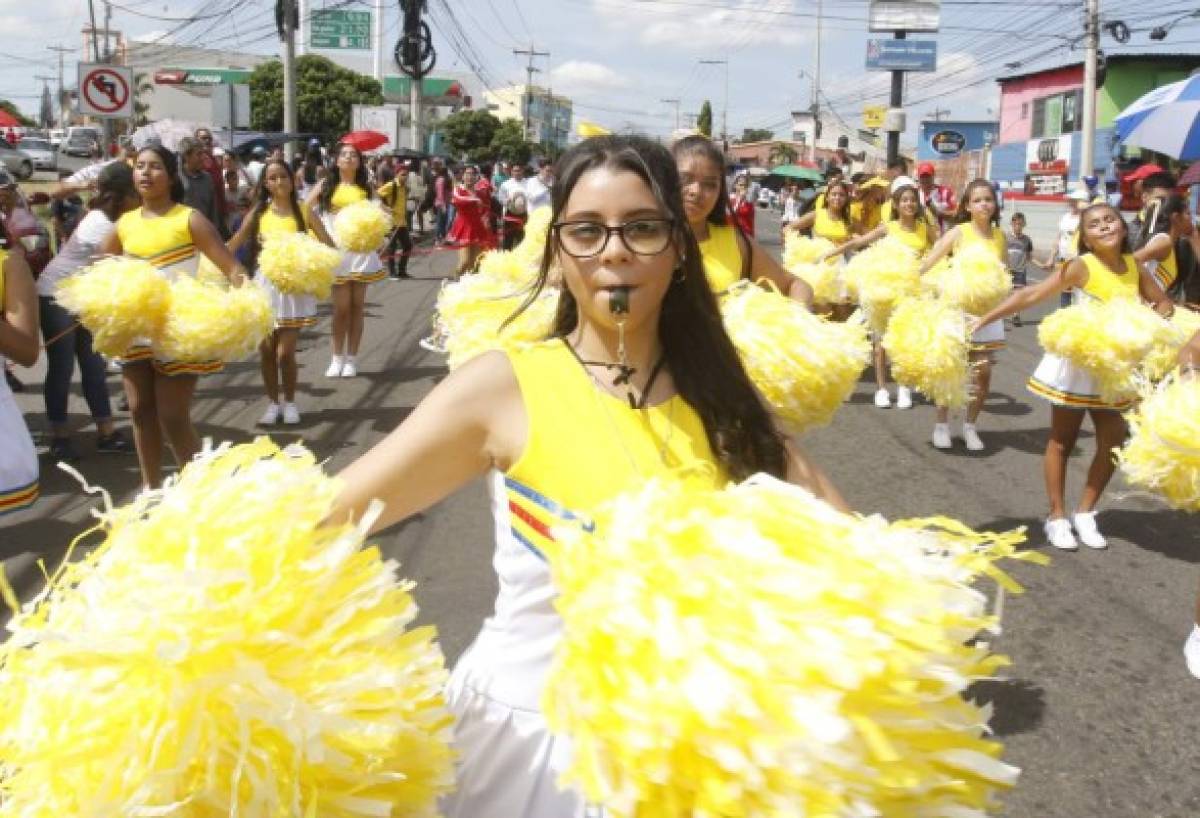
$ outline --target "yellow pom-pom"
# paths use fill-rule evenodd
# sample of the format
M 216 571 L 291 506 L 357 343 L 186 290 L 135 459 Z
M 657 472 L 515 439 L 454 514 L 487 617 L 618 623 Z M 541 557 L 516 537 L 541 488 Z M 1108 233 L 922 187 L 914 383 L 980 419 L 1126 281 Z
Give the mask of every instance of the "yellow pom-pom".
M 797 433 L 827 423 L 853 390 L 870 357 L 871 346 L 863 323 L 855 318 L 845 323 L 830 322 L 810 313 L 801 305 L 776 293 L 745 283 L 736 286 L 722 299 L 720 304 L 725 326 L 753 383 L 790 431 Z
M 969 244 L 956 252 L 949 264 L 936 266 L 926 274 L 926 283 L 934 289 L 940 297 L 971 315 L 983 315 L 1001 302 L 1012 289 L 1012 280 L 1005 264 L 997 258 L 992 245 Z
M 1169 320 L 1170 328 L 1163 331 L 1157 339 L 1152 349 L 1142 364 L 1142 369 L 1150 380 L 1161 380 L 1175 367 L 1180 348 L 1194 335 L 1200 331 L 1200 313 L 1189 309 L 1177 307 Z
M 1014 784 L 1018 771 L 999 760 L 1000 745 L 985 738 L 986 710 L 962 697 L 968 686 L 1005 663 L 972 637 L 995 624 L 972 581 L 989 574 L 1011 585 L 993 563 L 1013 555 L 1024 534 L 979 534 L 949 520 L 888 522 L 839 513 L 803 490 L 761 475 L 729 490 L 702 489 L 681 481 L 650 482 L 639 494 L 623 496 L 597 514 L 594 534 L 556 529 L 559 548 L 549 555 L 565 628 L 542 702 L 551 730 L 570 736 L 573 757 L 564 778 L 614 818 L 681 818 L 693 816 L 976 816 L 995 806 L 995 793 Z
M 102 515 L 106 538 L 94 553 L 59 570 L 44 594 L 15 617 L 0 652 L 0 786 L 5 816 L 153 815 L 204 818 L 220 816 L 436 816 L 436 799 L 451 787 L 450 718 L 440 693 L 447 674 L 431 628 L 409 629 L 417 614 L 410 587 L 352 525 L 323 525 L 339 488 L 299 445 L 282 450 L 262 437 L 253 443 L 203 452 L 161 491 L 145 492 L 129 505 Z
M 334 232 L 338 246 L 347 252 L 370 253 L 380 249 L 392 228 L 392 219 L 377 203 L 365 200 L 353 203 L 342 208 L 334 218 Z
M 494 250 L 484 253 L 480 259 L 476 275 L 493 279 L 505 283 L 513 290 L 531 287 L 538 274 L 538 266 L 529 266 L 526 259 L 515 251 Z
M 1200 378 L 1188 375 L 1171 378 L 1146 395 L 1134 412 L 1128 416 L 1132 434 L 1118 455 L 1121 468 L 1130 483 L 1160 494 L 1173 507 L 1192 512 L 1200 512 Z
M 1041 322 L 1038 339 L 1046 350 L 1068 360 L 1090 374 L 1095 381 L 1102 399 L 1113 401 L 1129 397 L 1137 391 L 1138 370 L 1148 354 L 1162 339 L 1173 335 L 1170 325 L 1149 308 L 1133 298 L 1114 298 L 1107 302 L 1090 299 L 1056 311 Z
M 559 294 L 556 288 L 545 288 L 529 307 L 509 324 L 505 323 L 525 300 L 529 292 L 527 287 L 517 288 L 503 280 L 477 275 L 469 275 L 444 285 L 438 297 L 435 325 L 448 356 L 448 365 L 452 370 L 481 353 L 495 349 L 515 349 L 547 338 L 552 332 Z
M 282 293 L 311 295 L 321 299 L 328 298 L 341 257 L 337 250 L 304 233 L 277 233 L 267 237 L 258 256 L 259 271 Z
M 834 256 L 821 263 L 817 263 L 817 258 L 836 247 L 832 242 L 820 238 L 814 239 L 802 236 L 792 231 L 788 231 L 785 238 L 782 258 L 785 269 L 805 281 L 813 290 L 815 303 L 828 304 L 843 301 L 842 284 L 839 274 L 840 256 Z
M 169 298 L 169 285 L 155 266 L 145 261 L 121 257 L 110 257 L 99 261 L 77 274 L 60 280 L 54 297 L 64 308 L 77 315 L 82 323 L 93 334 L 93 346 L 99 352 L 110 357 L 122 355 L 138 337 L 152 337 L 157 334 L 164 320 Z
M 200 253 L 195 278 L 200 282 L 214 285 L 222 287 L 228 286 L 228 280 L 224 273 L 206 256 Z
M 214 360 L 234 361 L 255 350 L 264 338 L 271 333 L 274 321 L 268 297 L 258 286 L 247 286 L 228 289 L 200 282 L 188 277 L 181 277 L 170 285 L 170 302 L 160 335 L 154 341 L 155 355 L 169 360 L 200 362 Z
M 904 242 L 889 237 L 882 240 L 852 258 L 844 270 L 844 279 L 848 288 L 863 309 L 872 328 L 879 333 L 883 332 L 896 305 L 903 299 L 917 294 L 920 289 L 919 258 Z
M 548 206 L 537 208 L 529 213 L 524 228 L 522 241 L 514 248 L 514 252 L 523 264 L 528 268 L 536 270 L 540 267 L 551 224 L 552 209 Z
M 962 310 L 943 301 L 924 298 L 903 300 L 894 311 L 881 341 L 891 361 L 893 377 L 900 383 L 922 392 L 939 407 L 960 408 L 968 401 L 968 359 L 969 347 L 966 335 L 966 323 Z

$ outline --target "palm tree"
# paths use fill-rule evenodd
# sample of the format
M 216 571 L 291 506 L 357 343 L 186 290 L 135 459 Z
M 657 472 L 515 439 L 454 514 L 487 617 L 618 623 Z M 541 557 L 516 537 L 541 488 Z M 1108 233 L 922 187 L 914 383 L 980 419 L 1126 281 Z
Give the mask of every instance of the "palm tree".
M 769 161 L 771 165 L 775 165 L 794 164 L 798 157 L 797 152 L 793 146 L 783 142 L 777 142 L 772 147 L 769 154 Z

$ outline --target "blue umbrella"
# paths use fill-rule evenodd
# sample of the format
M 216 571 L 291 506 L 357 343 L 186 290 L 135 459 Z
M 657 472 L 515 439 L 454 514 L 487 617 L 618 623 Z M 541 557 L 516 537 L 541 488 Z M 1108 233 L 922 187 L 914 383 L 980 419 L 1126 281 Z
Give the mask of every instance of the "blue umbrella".
M 1141 97 L 1117 116 L 1115 122 L 1118 139 L 1123 143 L 1162 153 L 1183 161 L 1200 160 L 1200 74 L 1156 89 Z

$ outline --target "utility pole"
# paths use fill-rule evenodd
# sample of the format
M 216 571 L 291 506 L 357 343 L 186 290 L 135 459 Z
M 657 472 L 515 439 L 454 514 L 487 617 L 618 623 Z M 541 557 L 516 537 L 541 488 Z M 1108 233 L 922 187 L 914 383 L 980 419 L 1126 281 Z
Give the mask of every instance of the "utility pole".
M 1097 68 L 1099 45 L 1099 0 L 1085 0 L 1086 4 L 1084 33 L 1086 48 L 1084 67 L 1084 78 L 1082 124 L 1082 139 L 1079 174 L 1080 178 L 1092 174 L 1094 170 L 1094 152 L 1095 140 Z
M 43 81 L 43 89 L 42 104 L 39 108 L 39 119 L 46 120 L 39 123 L 41 127 L 50 128 L 54 126 L 53 117 L 53 110 L 49 110 L 50 117 L 40 116 L 46 113 L 45 105 L 49 97 L 49 84 L 55 77 L 47 75 L 34 75 L 34 81 Z
M 94 4 L 94 0 L 88 0 L 89 13 L 91 25 L 90 35 L 93 53 L 94 61 L 98 63 L 101 61 L 98 38 L 97 40 L 98 31 L 96 20 Z
M 681 100 L 679 99 L 667 98 L 669 99 L 661 99 L 660 102 L 666 104 L 673 104 L 675 109 L 675 130 L 678 130 L 680 126 L 680 110 Z
M 436 51 L 433 46 L 431 30 L 426 22 L 422 22 L 421 15 L 425 8 L 425 0 L 401 0 L 400 4 L 403 17 L 403 34 L 396 47 L 395 60 L 401 71 L 409 77 L 410 101 L 410 139 L 414 150 L 423 151 L 422 130 L 423 107 L 422 98 L 422 80 L 432 71 L 436 61 Z
M 700 60 L 699 63 L 703 65 L 723 65 L 725 70 L 724 94 L 722 112 L 722 138 L 723 146 L 727 146 L 728 142 L 727 118 L 729 93 L 729 63 L 727 58 L 718 60 Z
M 821 70 L 823 9 L 822 0 L 818 0 L 817 7 L 816 41 L 814 51 L 814 67 L 812 91 L 811 110 L 813 122 L 813 147 L 815 152 L 817 141 L 820 134 L 819 103 Z
M 309 17 L 310 19 L 309 0 L 298 0 L 298 19 L 299 23 L 298 38 L 296 44 L 296 54 L 302 56 L 308 53 L 308 37 L 307 33 L 310 28 Z
M 60 127 L 65 125 L 68 117 L 66 115 L 67 108 L 64 81 L 64 54 L 73 52 L 75 50 L 59 45 L 53 45 L 46 48 L 57 53 L 58 57 L 58 104 L 59 110 L 58 114 Z
M 279 0 L 282 4 L 282 35 L 283 111 L 283 129 L 288 135 L 298 132 L 296 89 L 297 85 L 296 58 L 296 11 L 295 0 Z M 285 156 L 292 156 L 295 151 L 295 145 L 289 141 L 285 146 Z
M 374 10 L 372 20 L 373 24 L 372 33 L 373 57 L 373 77 L 383 85 L 383 35 L 384 27 L 383 23 L 384 11 L 383 0 L 374 0 Z
M 904 71 L 894 70 L 891 73 L 891 84 L 889 105 L 892 110 L 901 109 L 903 102 Z M 887 161 L 890 163 L 899 158 L 899 150 L 900 130 L 887 130 Z M 895 31 L 895 39 L 902 40 L 906 38 L 906 31 Z
M 546 51 L 537 51 L 532 42 L 528 49 L 514 49 L 512 54 L 520 56 L 527 56 L 528 60 L 526 69 L 527 79 L 524 97 L 524 126 L 527 140 L 531 122 L 532 84 L 533 73 L 538 70 L 534 67 L 533 62 L 536 57 L 549 57 L 550 53 Z
M 926 112 L 926 116 L 932 118 L 934 122 L 939 122 L 950 115 L 951 111 L 948 109 L 940 109 L 939 107 L 935 107 L 934 111 L 930 112 Z

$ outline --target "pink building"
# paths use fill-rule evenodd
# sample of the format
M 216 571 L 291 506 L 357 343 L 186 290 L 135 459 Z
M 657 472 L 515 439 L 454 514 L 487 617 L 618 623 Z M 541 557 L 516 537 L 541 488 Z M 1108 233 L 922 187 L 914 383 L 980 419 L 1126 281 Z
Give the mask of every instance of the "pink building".
M 1010 79 L 1001 79 L 1001 105 L 1000 109 L 998 143 L 1010 143 L 1032 139 L 1034 101 L 1082 88 L 1083 82 L 1083 64 L 1076 64 Z

